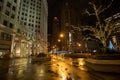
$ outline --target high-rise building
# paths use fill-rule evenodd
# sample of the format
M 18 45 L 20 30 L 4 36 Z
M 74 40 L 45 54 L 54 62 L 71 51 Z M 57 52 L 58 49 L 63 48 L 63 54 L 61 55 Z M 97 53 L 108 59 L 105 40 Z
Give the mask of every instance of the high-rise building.
M 47 40 L 48 41 L 47 37 L 48 37 L 47 33 L 48 29 L 47 26 L 48 28 L 48 7 L 47 0 L 41 0 L 41 20 L 40 27 L 41 25 L 40 29 L 41 35 L 41 41 L 42 39 L 41 44 L 43 51 L 43 52 L 47 53 L 48 49 L 47 50 L 48 44 Z
M 54 16 L 53 23 L 52 34 L 51 32 L 52 35 L 51 40 L 52 38 L 51 47 L 52 48 L 57 48 L 58 38 L 59 40 L 60 30 L 59 20 L 56 16 L 55 18 Z
M 77 4 L 75 2 L 77 1 L 69 0 L 64 0 L 61 8 L 61 18 L 60 23 L 61 21 L 60 25 L 61 23 L 61 33 L 65 34 L 64 35 L 63 42 L 65 43 L 63 44 L 65 48 L 64 49 L 64 50 L 68 50 L 72 51 L 74 50 L 71 50 L 74 44 L 78 43 L 76 40 L 80 41 L 80 35 L 76 37 L 76 35 L 75 37 L 73 31 L 72 26 L 76 26 L 80 25 L 80 20 L 78 11 L 76 7 L 78 6 L 74 4 Z M 75 36 L 77 33 L 76 31 L 76 33 Z M 77 43 L 74 43 L 75 42 Z
M 47 1 L 45 0 L 0 0 L 0 54 L 2 54 L 9 50 L 14 56 L 23 56 L 40 53 L 41 52 L 46 52 L 47 50 L 47 22 L 48 12 Z
M 18 20 L 21 26 L 22 25 L 24 30 L 25 29 L 26 29 L 24 33 L 28 41 L 29 39 L 30 43 L 31 44 L 27 45 L 32 47 L 28 53 L 33 54 L 31 53 L 35 54 L 39 54 L 40 52 L 44 52 L 46 51 L 47 43 L 47 20 L 48 12 L 47 1 L 45 0 L 21 0 L 20 3 L 20 5 L 18 15 Z
M 15 28 L 16 21 L 17 19 L 17 14 L 16 16 L 18 9 L 19 5 L 19 1 L 18 3 L 19 0 L 0 0 L 0 24 L 1 24 L 8 27 L 12 29 Z
M 16 33 L 20 30 L 19 29 L 17 25 L 16 27 L 17 20 L 17 16 L 19 4 L 19 0 L 0 0 L 0 55 L 6 55 L 7 53 L 7 55 L 12 52 L 13 48 L 13 41 L 14 35 L 20 35 Z

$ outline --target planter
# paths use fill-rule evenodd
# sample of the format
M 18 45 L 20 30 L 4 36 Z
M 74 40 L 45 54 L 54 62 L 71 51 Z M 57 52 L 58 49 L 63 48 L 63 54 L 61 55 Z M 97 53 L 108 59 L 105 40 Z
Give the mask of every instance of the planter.
M 86 59 L 86 65 L 91 69 L 95 71 L 106 72 L 116 73 L 120 73 L 120 60 L 101 60 L 89 58 L 90 59 Z

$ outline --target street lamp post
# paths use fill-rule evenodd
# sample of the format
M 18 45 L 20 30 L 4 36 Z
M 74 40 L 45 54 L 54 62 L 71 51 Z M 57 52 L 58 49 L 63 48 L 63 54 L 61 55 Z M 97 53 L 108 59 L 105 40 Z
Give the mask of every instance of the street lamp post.
M 64 34 L 62 32 L 60 35 L 61 40 L 59 38 L 60 43 L 61 42 L 60 47 L 61 45 L 61 50 L 63 50 L 63 40 Z

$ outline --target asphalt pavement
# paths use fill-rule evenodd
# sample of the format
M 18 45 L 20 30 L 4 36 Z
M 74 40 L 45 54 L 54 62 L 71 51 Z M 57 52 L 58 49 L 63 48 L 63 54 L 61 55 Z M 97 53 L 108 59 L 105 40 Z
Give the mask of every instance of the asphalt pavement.
M 100 78 L 90 73 L 89 73 L 88 69 L 85 65 L 85 63 L 84 58 L 76 59 L 72 60 L 74 59 L 65 58 L 60 56 L 53 55 L 50 57 L 52 57 L 50 61 L 36 62 L 33 63 L 31 58 L 14 59 L 8 60 L 0 60 L 0 80 L 101 80 Z

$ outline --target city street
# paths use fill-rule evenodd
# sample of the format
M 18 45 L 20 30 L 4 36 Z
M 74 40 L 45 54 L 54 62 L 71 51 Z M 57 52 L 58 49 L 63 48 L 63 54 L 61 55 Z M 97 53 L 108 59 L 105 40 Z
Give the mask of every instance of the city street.
M 0 80 L 120 80 L 120 0 L 0 0 Z
M 48 62 L 38 63 L 33 63 L 32 64 L 31 59 L 16 59 L 8 61 L 9 60 L 1 60 L 0 63 L 0 80 L 95 80 L 90 77 L 90 73 L 89 75 L 83 67 L 82 65 L 81 68 L 81 69 L 73 67 L 69 64 L 68 65 L 69 61 L 63 62 L 64 61 L 60 59 L 61 57 L 52 56 L 52 60 Z M 83 63 L 81 64 L 83 65 Z
M 85 62 L 83 58 L 72 60 L 74 59 L 64 59 L 66 58 L 59 56 L 54 55 L 50 56 L 52 57 L 51 61 L 43 62 L 39 62 L 35 63 L 34 61 L 34 64 L 31 60 L 31 58 L 27 59 L 25 58 L 21 59 L 5 60 L 0 60 L 0 80 L 102 80 L 102 79 L 88 72 L 87 68 L 85 65 L 84 67 L 85 63 Z

